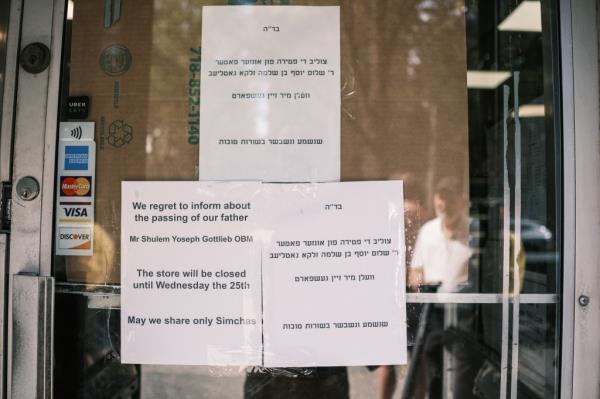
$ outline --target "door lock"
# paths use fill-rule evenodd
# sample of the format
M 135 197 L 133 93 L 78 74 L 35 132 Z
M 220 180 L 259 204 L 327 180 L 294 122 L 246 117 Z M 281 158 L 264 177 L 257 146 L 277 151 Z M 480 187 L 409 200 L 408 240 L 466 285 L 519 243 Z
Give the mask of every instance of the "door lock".
M 20 199 L 26 201 L 30 201 L 34 199 L 38 196 L 40 187 L 38 182 L 35 178 L 30 176 L 27 176 L 20 179 L 17 183 L 16 192 Z
M 30 73 L 35 74 L 43 72 L 50 64 L 50 51 L 48 47 L 42 43 L 36 42 L 28 45 L 21 51 L 20 58 L 20 63 L 24 70 Z

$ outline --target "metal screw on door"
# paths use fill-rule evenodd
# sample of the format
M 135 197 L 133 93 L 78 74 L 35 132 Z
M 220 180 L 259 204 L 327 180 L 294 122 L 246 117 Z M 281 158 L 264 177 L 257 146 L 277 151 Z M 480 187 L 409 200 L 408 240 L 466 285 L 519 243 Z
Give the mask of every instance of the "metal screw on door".
M 23 69 L 28 72 L 34 74 L 41 73 L 49 66 L 50 60 L 50 51 L 48 47 L 41 43 L 31 43 L 22 50 L 20 56 L 20 63 Z
M 588 305 L 590 301 L 590 298 L 586 295 L 580 295 L 580 297 L 578 299 L 580 306 L 584 307 Z
M 39 192 L 39 184 L 37 180 L 31 176 L 27 176 L 20 179 L 17 184 L 16 191 L 19 198 L 24 201 L 30 201 L 34 199 L 38 196 Z

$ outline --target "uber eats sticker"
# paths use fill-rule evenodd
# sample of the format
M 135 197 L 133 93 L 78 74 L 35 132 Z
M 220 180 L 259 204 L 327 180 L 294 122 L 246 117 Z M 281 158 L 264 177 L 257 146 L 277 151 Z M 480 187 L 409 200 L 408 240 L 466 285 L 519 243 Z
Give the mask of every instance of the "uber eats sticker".
M 93 252 L 93 243 L 95 176 L 95 158 L 96 148 L 94 140 L 94 122 L 61 122 L 59 129 L 59 146 L 57 176 L 56 227 L 55 251 L 57 255 L 70 256 L 91 256 Z

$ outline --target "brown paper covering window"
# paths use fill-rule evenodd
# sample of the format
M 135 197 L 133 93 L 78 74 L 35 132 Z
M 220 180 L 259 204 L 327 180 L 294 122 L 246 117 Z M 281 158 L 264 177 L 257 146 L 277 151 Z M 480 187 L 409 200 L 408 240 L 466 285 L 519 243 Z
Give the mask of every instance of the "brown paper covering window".
M 97 147 L 94 257 L 68 257 L 60 261 L 68 281 L 92 283 L 118 283 L 120 279 L 120 185 L 122 180 L 194 180 L 198 178 L 198 145 L 188 144 L 188 91 L 190 48 L 199 48 L 201 44 L 201 6 L 206 5 L 225 5 L 227 1 L 203 1 L 183 2 L 176 0 L 130 0 L 122 2 L 120 20 L 105 28 L 104 0 L 86 0 L 75 2 L 70 53 L 69 95 L 87 95 L 92 99 L 89 120 L 96 122 L 96 139 Z M 452 176 L 459 178 L 467 198 L 468 176 L 468 148 L 465 21 L 462 1 L 438 3 L 438 8 L 425 14 L 418 8 L 419 0 L 348 0 L 344 1 L 290 1 L 295 5 L 341 5 L 342 125 L 341 138 L 342 180 L 407 179 L 406 196 L 428 208 L 435 184 L 441 177 Z M 117 45 L 125 48 L 131 53 L 131 64 L 125 73 L 110 76 L 111 64 L 102 66 L 100 59 L 103 51 Z

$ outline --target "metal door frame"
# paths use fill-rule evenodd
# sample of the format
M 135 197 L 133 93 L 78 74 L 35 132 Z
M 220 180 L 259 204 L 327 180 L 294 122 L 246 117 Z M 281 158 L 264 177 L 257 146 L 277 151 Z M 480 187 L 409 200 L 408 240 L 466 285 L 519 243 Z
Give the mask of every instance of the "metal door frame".
M 3 76 L 2 96 L 0 116 L 0 182 L 11 182 L 12 140 L 12 123 L 14 110 L 16 66 L 13 60 L 18 44 L 18 35 L 9 34 L 9 30 L 13 31 L 18 29 L 12 16 L 15 15 L 15 10 L 10 6 L 15 2 L 6 2 L 2 4 L 2 12 L 8 12 L 6 19 L 2 21 L 1 32 L 4 52 L 0 53 L 0 57 L 4 57 Z M 2 376 L 0 387 L 0 397 L 4 398 L 6 394 L 6 363 L 5 342 L 6 320 L 7 316 L 6 311 L 6 274 L 8 270 L 8 253 L 9 237 L 8 233 L 3 231 L 0 235 L 0 307 L 1 311 L 0 324 L 0 372 Z M 6 198 L 1 198 L 0 208 L 3 208 L 7 200 Z M 4 196 L 5 192 L 1 191 L 0 196 Z
M 52 292 L 51 266 L 52 262 L 54 177 L 58 100 L 65 0 L 11 0 L 0 141 L 0 181 L 15 182 L 25 176 L 34 176 L 41 184 L 41 195 L 33 201 L 18 201 L 14 187 L 10 237 L 0 233 L 0 251 L 8 257 L 10 268 L 0 257 L 0 306 L 7 309 L 8 316 L 0 318 L 0 334 L 4 345 L 0 345 L 0 370 L 5 377 L 5 384 L 0 384 L 1 397 L 51 397 L 52 324 L 52 303 L 48 299 Z M 600 258 L 600 152 L 599 118 L 597 5 L 595 0 L 560 1 L 560 18 L 563 175 L 563 259 L 561 361 L 561 398 L 600 397 L 600 351 L 593 334 L 586 333 L 600 327 L 600 267 L 596 264 Z M 27 74 L 18 65 L 18 51 L 33 41 L 43 42 L 51 49 L 52 60 L 48 70 L 36 75 Z M 14 322 L 32 338 L 37 337 L 37 342 L 14 342 L 13 331 Z M 583 294 L 589 298 L 588 306 L 579 305 L 579 299 Z M 409 301 L 421 302 L 429 299 L 408 297 Z M 462 301 L 448 296 L 447 301 Z M 434 302 L 444 298 L 429 298 Z
M 11 0 L 7 44 L 6 69 L 0 145 L 0 176 L 3 182 L 13 182 L 10 208 L 11 220 L 8 244 L 5 249 L 9 261 L 0 275 L 8 281 L 0 282 L 3 289 L 2 306 L 6 311 L 2 332 L 3 397 L 20 398 L 48 398 L 52 397 L 53 325 L 54 282 L 51 274 L 52 254 L 54 175 L 63 25 L 65 14 L 65 0 Z M 28 73 L 19 66 L 19 54 L 24 47 L 32 43 L 43 43 L 51 52 L 50 66 L 38 74 Z M 20 200 L 15 188 L 20 179 L 27 176 L 35 177 L 40 187 L 39 195 L 31 201 Z
M 560 7 L 562 59 L 562 80 L 564 192 L 563 301 L 561 397 L 568 398 L 600 397 L 600 348 L 594 333 L 600 326 L 600 268 L 598 264 L 600 257 L 600 119 L 598 73 L 598 55 L 597 0 L 578 0 L 561 2 Z

